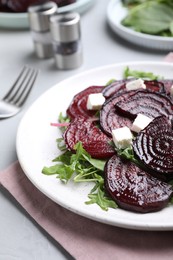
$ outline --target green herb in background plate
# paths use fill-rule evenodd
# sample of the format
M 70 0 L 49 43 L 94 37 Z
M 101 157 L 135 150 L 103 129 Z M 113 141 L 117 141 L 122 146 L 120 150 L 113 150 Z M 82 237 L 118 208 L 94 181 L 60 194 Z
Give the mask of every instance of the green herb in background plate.
M 150 0 L 146 1 L 122 1 L 126 7 L 127 5 L 128 7 L 128 13 L 126 17 L 122 20 L 122 24 L 125 26 L 130 27 L 136 31 L 144 33 L 153 35 L 168 36 L 173 36 L 173 1 L 167 0 L 157 0 L 153 1 Z M 134 2 L 134 5 L 130 5 L 133 4 Z

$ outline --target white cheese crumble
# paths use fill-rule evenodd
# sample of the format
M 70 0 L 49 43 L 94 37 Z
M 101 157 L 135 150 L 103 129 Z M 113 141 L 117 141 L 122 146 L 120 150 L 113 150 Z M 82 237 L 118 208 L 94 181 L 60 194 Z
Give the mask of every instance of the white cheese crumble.
M 116 147 L 120 149 L 124 149 L 128 147 L 128 146 L 132 144 L 133 135 L 132 134 L 130 130 L 126 125 L 125 127 L 123 127 L 115 129 L 112 130 L 112 134 L 113 140 L 115 144 Z
M 92 93 L 94 94 L 90 94 L 88 97 L 87 104 L 87 109 L 90 110 L 97 110 L 101 109 L 102 106 L 105 101 L 105 99 L 102 93 Z
M 143 80 L 140 78 L 135 80 L 134 80 L 126 83 L 126 88 L 128 91 L 132 90 L 136 90 L 142 88 L 142 89 L 146 89 L 146 85 L 145 85 Z
M 147 126 L 152 120 L 152 119 L 144 115 L 139 113 L 135 119 L 132 125 L 131 130 L 138 133 L 139 132 Z

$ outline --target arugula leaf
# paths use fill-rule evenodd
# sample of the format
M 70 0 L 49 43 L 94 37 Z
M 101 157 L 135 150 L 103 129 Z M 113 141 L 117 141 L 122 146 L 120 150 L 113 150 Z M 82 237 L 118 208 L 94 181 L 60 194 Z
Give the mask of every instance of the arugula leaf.
M 132 146 L 130 146 L 124 149 L 121 149 L 117 150 L 117 154 L 121 157 L 122 157 L 133 162 L 140 167 L 141 166 L 142 166 L 141 162 L 135 157 L 134 152 Z
M 76 153 L 72 153 L 71 151 L 66 151 L 62 154 L 54 159 L 53 162 L 59 162 L 59 163 L 49 167 L 44 167 L 41 172 L 46 175 L 57 175 L 57 178 L 66 183 L 73 178 L 74 183 L 83 182 L 92 182 L 96 184 L 90 192 L 88 196 L 90 200 L 85 203 L 90 204 L 97 203 L 102 209 L 106 210 L 110 207 L 117 207 L 116 203 L 110 198 L 106 194 L 104 186 L 104 180 L 103 175 L 104 167 L 106 162 L 105 160 L 93 159 L 86 151 L 83 147 L 81 142 L 78 142 L 75 146 Z
M 111 79 L 106 83 L 105 87 L 110 85 L 116 81 L 115 79 Z
M 107 211 L 109 207 L 110 208 L 116 208 L 118 207 L 116 203 L 108 197 L 106 196 L 104 191 L 99 187 L 98 186 L 97 193 L 90 193 L 88 196 L 90 200 L 84 203 L 88 204 L 87 205 L 95 203 L 99 205 L 103 210 Z
M 62 111 L 59 115 L 58 119 L 60 123 L 69 123 L 70 122 L 70 118 L 67 116 L 63 116 Z
M 67 149 L 63 138 L 57 138 L 56 140 L 57 146 L 60 151 L 66 151 Z
M 104 160 L 100 160 L 89 157 L 84 154 L 83 153 L 84 158 L 89 162 L 92 164 L 90 165 L 92 165 L 96 168 L 102 171 L 104 170 L 104 168 L 106 161 Z
M 65 152 L 54 159 L 53 158 L 53 162 L 61 162 L 61 163 L 69 165 L 70 164 L 72 152 L 67 150 Z
M 57 175 L 58 173 L 58 178 L 59 178 L 64 182 L 66 183 L 68 179 L 70 179 L 73 173 L 73 170 L 69 167 L 68 166 L 68 165 L 57 164 L 49 167 L 45 167 L 42 169 L 42 173 L 46 175 L 52 175 L 56 174 Z
M 125 78 L 132 77 L 137 78 L 141 78 L 153 80 L 157 80 L 161 78 L 160 76 L 156 75 L 151 72 L 146 72 L 142 71 L 132 70 L 127 66 L 124 71 L 123 76 Z
M 61 123 L 69 123 L 70 122 L 70 118 L 67 116 L 65 115 L 64 117 L 62 113 L 60 113 L 58 118 L 58 122 Z M 65 126 L 61 127 L 60 128 L 63 133 L 65 131 L 67 127 Z
M 98 205 L 104 210 L 107 211 L 109 207 L 110 208 L 116 208 L 118 207 L 116 203 L 110 197 L 109 198 L 105 192 L 104 185 L 104 181 L 103 177 L 97 174 L 95 174 L 95 179 L 96 177 L 97 181 L 95 185 L 88 195 L 88 197 L 90 200 L 85 202 L 87 205 L 96 203 Z

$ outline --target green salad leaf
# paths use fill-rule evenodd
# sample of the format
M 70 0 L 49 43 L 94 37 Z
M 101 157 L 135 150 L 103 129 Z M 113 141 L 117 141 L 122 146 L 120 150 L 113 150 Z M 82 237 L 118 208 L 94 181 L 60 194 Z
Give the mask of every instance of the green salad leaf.
M 139 78 L 154 80 L 157 80 L 161 78 L 160 76 L 153 74 L 155 73 L 150 72 L 146 72 L 142 71 L 132 70 L 127 66 L 124 70 L 123 77 L 126 78 L 130 77 Z
M 48 167 L 44 167 L 41 172 L 46 175 L 54 175 L 62 181 L 66 183 L 72 178 L 75 183 L 82 182 L 91 182 L 96 183 L 94 187 L 90 192 L 88 196 L 90 200 L 85 203 L 87 204 L 91 204 L 95 203 L 99 205 L 103 210 L 108 210 L 109 207 L 116 208 L 117 206 L 115 202 L 111 198 L 107 196 L 104 186 L 104 179 L 103 174 L 104 168 L 106 161 L 104 160 L 94 159 L 87 153 L 83 147 L 81 142 L 78 142 L 75 146 L 76 153 L 72 153 L 71 151 L 66 151 L 62 154 L 54 159 L 53 162 L 59 162 L 55 165 Z
M 107 211 L 109 207 L 110 208 L 116 208 L 118 207 L 115 202 L 115 201 L 112 200 L 106 196 L 104 191 L 98 186 L 97 191 L 98 192 L 94 193 L 91 192 L 88 196 L 90 200 L 85 203 L 88 204 L 93 204 L 95 203 L 99 205 L 103 210 Z
M 121 149 L 117 150 L 117 154 L 121 157 L 126 159 L 129 160 L 134 163 L 138 166 L 140 167 L 143 166 L 141 162 L 135 157 L 134 152 L 132 146 L 130 146 L 124 149 Z
M 94 186 L 88 195 L 89 200 L 84 203 L 89 204 L 95 204 L 99 205 L 102 209 L 106 211 L 110 208 L 118 208 L 117 204 L 108 196 L 105 190 L 104 183 L 104 169 L 106 161 L 104 160 L 94 159 L 87 153 L 83 147 L 81 142 L 78 142 L 75 147 L 76 151 L 75 154 L 70 151 L 65 152 L 53 160 L 53 162 L 59 162 L 59 163 L 49 167 L 44 167 L 41 172 L 46 175 L 54 175 L 62 181 L 66 183 L 72 178 L 75 183 L 84 182 L 92 182 L 96 184 Z M 141 163 L 135 158 L 132 147 L 129 147 L 123 150 L 117 150 L 117 154 L 122 157 L 128 160 L 132 161 L 138 165 Z
M 169 0 L 148 0 L 141 3 L 137 4 L 132 7 L 128 8 L 128 13 L 126 17 L 122 20 L 122 24 L 125 26 L 130 27 L 139 32 L 146 33 L 146 34 L 172 36 L 173 34 L 172 24 L 173 20 L 173 3 Z

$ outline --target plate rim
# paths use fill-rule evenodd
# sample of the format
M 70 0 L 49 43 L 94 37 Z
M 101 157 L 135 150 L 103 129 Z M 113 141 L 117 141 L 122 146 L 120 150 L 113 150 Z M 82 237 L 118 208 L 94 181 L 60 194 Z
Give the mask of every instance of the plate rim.
M 136 31 L 130 28 L 123 26 L 120 22 L 120 21 L 117 23 L 113 20 L 111 15 L 113 11 L 113 6 L 116 4 L 121 4 L 121 0 L 110 0 L 108 5 L 107 8 L 106 14 L 108 23 L 112 29 L 114 31 L 120 35 L 123 38 L 122 33 L 125 33 L 124 37 L 127 41 L 127 35 L 133 36 L 137 38 L 135 39 L 141 39 L 151 41 L 155 43 L 161 42 L 160 43 L 162 44 L 167 43 L 171 44 L 172 42 L 172 49 L 173 47 L 173 37 L 171 37 L 165 36 L 165 37 L 154 35 L 146 34 L 139 32 Z M 125 10 L 125 7 L 122 6 L 122 10 Z M 154 46 L 153 47 L 154 49 Z M 170 51 L 170 48 L 169 49 Z
M 19 28 L 29 28 L 29 25 L 27 17 L 27 12 L 17 13 L 4 12 L 0 12 L 0 28 L 18 29 Z M 60 7 L 59 8 L 59 13 L 65 13 L 63 12 L 74 11 L 76 10 L 80 13 L 82 13 L 88 8 L 92 5 L 94 4 L 95 0 L 77 0 L 76 2 L 66 6 Z M 16 25 L 14 24 L 11 25 L 10 21 L 14 21 L 18 22 Z M 19 22 L 20 21 L 24 22 L 22 24 L 18 24 Z
M 139 64 L 143 65 L 147 64 L 159 66 L 168 66 L 173 68 L 173 64 L 166 62 L 141 61 L 136 61 L 134 62 L 123 62 L 115 64 L 111 64 L 94 68 L 87 70 L 63 80 L 59 82 L 47 90 L 38 97 L 28 109 L 22 118 L 19 124 L 16 137 L 16 150 L 19 162 L 25 174 L 30 180 L 33 184 L 35 186 L 43 193 L 49 198 L 51 199 L 58 204 L 71 211 L 77 214 L 96 221 L 99 222 L 115 226 L 117 226 L 125 228 L 140 230 L 148 230 L 152 231 L 165 230 L 163 231 L 169 230 L 173 230 L 173 222 L 171 225 L 167 225 L 161 226 L 156 223 L 151 224 L 153 225 L 147 226 L 146 224 L 132 223 L 131 219 L 129 224 L 128 219 L 125 224 L 122 219 L 112 223 L 112 221 L 106 221 L 105 223 L 105 219 L 101 219 L 98 214 L 99 213 L 92 215 L 88 215 L 88 211 L 82 210 L 84 211 L 80 212 L 77 210 L 72 208 L 68 205 L 64 205 L 59 202 L 53 197 L 42 189 L 31 177 L 29 173 L 27 171 L 25 166 L 21 160 L 20 155 L 19 146 L 19 138 L 22 127 L 23 122 L 27 116 L 33 108 L 43 97 L 47 95 L 47 93 L 52 91 L 56 89 L 60 85 L 64 85 L 62 84 L 67 83 L 73 79 L 85 76 L 96 71 L 101 71 L 107 69 L 125 66 L 130 65 L 128 66 L 135 65 L 139 65 Z M 133 214 L 130 211 L 130 215 Z M 121 209 L 117 209 L 120 210 L 121 212 Z

